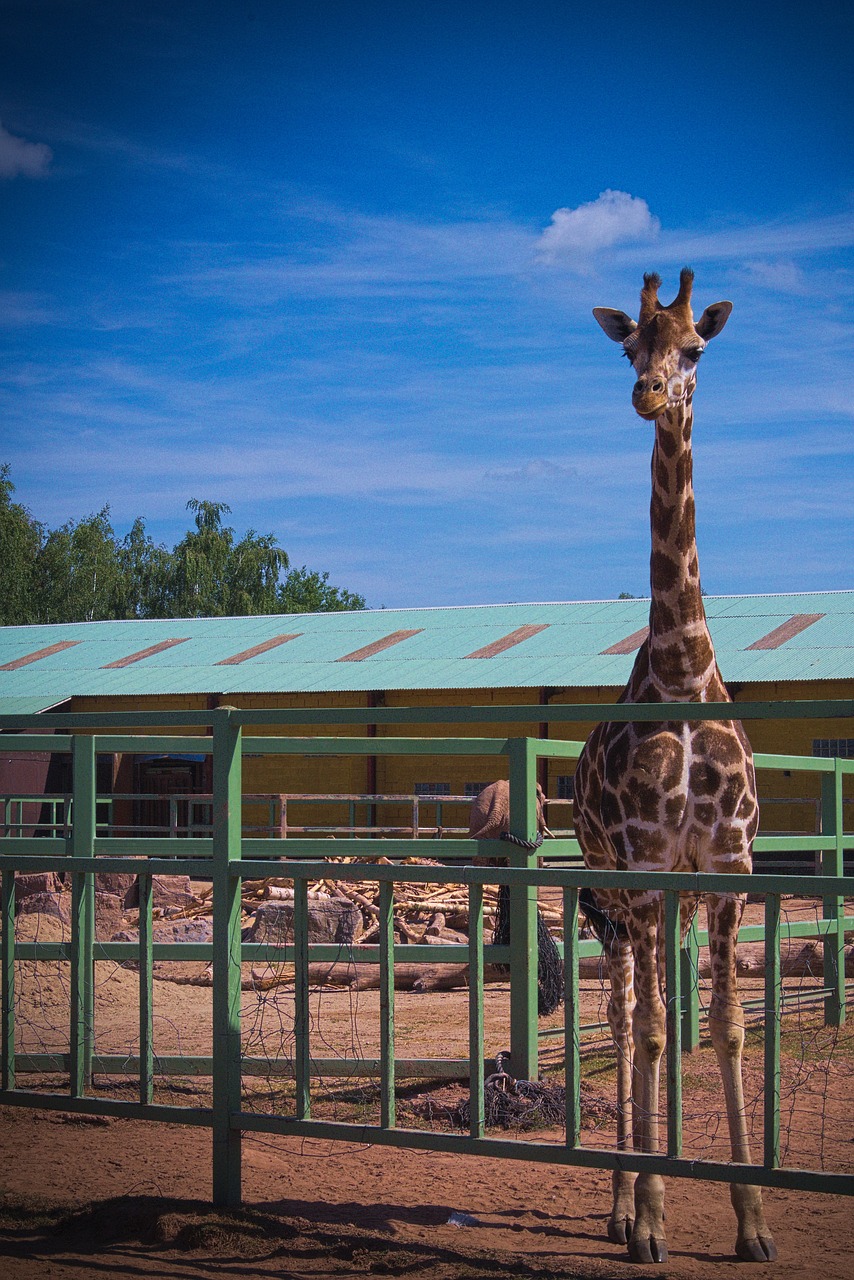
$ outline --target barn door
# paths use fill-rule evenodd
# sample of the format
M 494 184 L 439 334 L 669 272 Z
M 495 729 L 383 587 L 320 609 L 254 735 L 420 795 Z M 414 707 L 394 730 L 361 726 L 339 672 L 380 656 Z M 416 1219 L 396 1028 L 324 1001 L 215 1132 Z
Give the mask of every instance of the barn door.
M 139 759 L 136 763 L 134 814 L 133 822 L 136 834 L 142 836 L 160 836 L 187 837 L 191 823 L 198 824 L 201 806 L 191 798 L 204 792 L 204 760 L 179 755 Z

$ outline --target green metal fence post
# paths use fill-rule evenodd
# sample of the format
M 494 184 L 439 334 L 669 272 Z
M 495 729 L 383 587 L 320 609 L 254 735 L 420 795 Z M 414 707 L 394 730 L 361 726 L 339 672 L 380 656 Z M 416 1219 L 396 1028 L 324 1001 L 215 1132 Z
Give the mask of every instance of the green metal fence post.
M 153 1046 L 153 933 L 152 928 L 153 884 L 152 875 L 141 872 L 138 877 L 139 903 L 138 925 L 139 931 L 139 1015 L 140 1037 L 139 1057 L 140 1061 L 139 1093 L 140 1103 L 151 1104 L 153 1100 L 154 1055 Z
M 536 1080 L 538 1076 L 538 1040 L 536 888 L 532 884 L 510 887 L 510 1031 L 512 1072 L 517 1078 Z M 510 833 L 532 843 L 537 834 L 536 782 L 536 759 L 537 739 L 516 738 L 508 742 L 510 794 Z M 537 862 L 536 852 L 508 843 L 509 866 L 535 869 Z
M 828 993 L 825 1000 L 825 1025 L 840 1026 L 845 1022 L 844 897 L 835 895 L 823 898 L 823 916 L 834 923 L 825 937 L 823 945 L 824 985 Z M 834 849 L 822 851 L 822 874 L 833 876 L 844 876 L 844 858 L 842 768 L 842 760 L 838 757 L 834 762 L 834 772 L 822 774 L 821 808 L 822 814 L 822 835 L 834 837 Z
M 665 890 L 664 931 L 666 980 L 666 1056 L 667 1078 L 667 1157 L 678 1158 L 682 1155 L 682 1023 L 683 1009 L 682 1005 L 680 943 L 680 901 L 678 891 Z
M 780 1098 L 781 1078 L 780 1074 L 781 1004 L 782 993 L 780 947 L 781 905 L 780 893 L 766 895 L 765 908 L 765 991 L 764 1112 L 764 1165 L 769 1168 L 778 1168 L 780 1161 Z
M 239 1112 L 241 1099 L 240 967 L 241 955 L 241 879 L 231 873 L 241 856 L 242 733 L 228 709 L 220 708 L 213 712 L 213 1016 L 213 1200 L 218 1207 L 238 1207 L 241 1200 L 241 1133 L 233 1124 L 233 1117 Z
M 395 999 L 394 978 L 394 922 L 393 913 L 394 891 L 392 882 L 384 881 L 379 885 L 380 957 L 380 1028 L 381 1050 L 381 1128 L 394 1128 L 396 1121 L 395 1067 L 395 1037 L 394 1014 Z
M 483 950 L 484 902 L 483 885 L 469 885 L 469 1076 L 470 1098 L 470 1135 L 475 1138 L 483 1138 L 485 1130 L 485 1104 L 483 1067 L 484 1059 L 484 954 Z
M 566 1145 L 572 1149 L 580 1144 L 581 1117 L 580 1108 L 580 1041 L 579 1018 L 579 891 L 575 888 L 563 889 L 565 992 L 564 1024 L 565 1040 L 565 1087 Z
M 94 912 L 95 873 L 73 870 L 72 874 L 70 1082 L 71 1096 L 82 1097 L 91 1083 L 92 1063 L 94 1052 Z M 94 737 L 76 733 L 72 739 L 72 772 L 74 797 L 73 818 L 68 846 L 73 858 L 89 858 L 93 856 L 96 831 L 96 758 Z
M 699 950 L 697 922 L 695 917 L 690 924 L 680 956 L 682 999 L 682 1052 L 693 1052 L 699 1045 Z
M 15 871 L 4 869 L 2 873 L 2 951 L 0 955 L 0 1001 L 2 1005 L 2 1020 L 0 1024 L 2 1063 L 2 1090 L 15 1090 L 15 1060 L 14 959 L 15 937 L 14 927 L 15 913 Z
M 309 956 L 308 881 L 304 875 L 294 875 L 294 942 L 295 964 L 294 999 L 295 1080 L 295 1103 L 297 1120 L 309 1119 L 311 1112 L 311 1085 Z

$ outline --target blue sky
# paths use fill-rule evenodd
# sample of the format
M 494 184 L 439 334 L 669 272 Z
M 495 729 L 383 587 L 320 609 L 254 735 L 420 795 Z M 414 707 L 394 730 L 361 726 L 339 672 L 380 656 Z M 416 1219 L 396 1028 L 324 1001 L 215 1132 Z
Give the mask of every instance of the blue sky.
M 228 502 L 237 530 L 274 531 L 289 554 L 380 607 L 599 598 L 648 592 L 650 428 L 630 410 L 631 371 L 590 315 L 594 304 L 636 311 L 643 270 L 659 270 L 668 301 L 684 263 L 696 268 L 695 309 L 729 297 L 734 315 L 703 361 L 695 407 L 695 475 L 703 584 L 710 594 L 852 587 L 854 207 L 850 7 L 815 2 L 806 13 L 758 4 L 408 3 L 245 0 L 241 2 L 0 2 L 4 33 L 0 64 L 0 306 L 2 446 L 21 500 L 52 526 L 109 505 L 119 533 L 142 513 L 153 536 L 171 545 L 189 524 L 188 497 Z

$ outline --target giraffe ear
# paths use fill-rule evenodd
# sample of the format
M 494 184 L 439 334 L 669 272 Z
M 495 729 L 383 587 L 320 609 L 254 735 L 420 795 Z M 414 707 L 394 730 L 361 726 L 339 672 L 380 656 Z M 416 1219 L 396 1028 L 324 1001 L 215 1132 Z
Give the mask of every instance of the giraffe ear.
M 725 325 L 732 311 L 732 303 L 728 301 L 721 301 L 706 308 L 695 326 L 696 332 L 704 341 L 708 341 L 719 334 Z
M 593 309 L 593 315 L 607 336 L 616 342 L 622 343 L 637 327 L 637 323 L 622 311 L 609 308 L 598 307 Z

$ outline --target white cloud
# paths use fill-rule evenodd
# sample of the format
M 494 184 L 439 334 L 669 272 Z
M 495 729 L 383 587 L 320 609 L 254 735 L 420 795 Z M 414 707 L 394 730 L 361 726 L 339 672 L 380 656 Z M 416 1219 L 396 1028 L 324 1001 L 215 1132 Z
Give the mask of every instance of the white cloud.
M 571 208 L 559 208 L 552 214 L 551 223 L 540 236 L 537 247 L 543 257 L 551 260 L 589 253 L 618 244 L 655 239 L 660 230 L 660 222 L 651 212 L 646 202 L 625 192 L 608 189 L 600 194 L 596 200 Z
M 564 465 L 549 458 L 535 458 L 524 461 L 520 466 L 491 468 L 484 472 L 484 479 L 513 487 L 531 487 L 541 491 L 544 486 L 561 485 L 578 478 L 577 467 Z
M 52 153 L 49 147 L 42 143 L 34 143 L 12 134 L 0 124 L 0 177 L 13 178 L 18 176 L 41 177 L 46 174 L 52 158 Z
M 800 294 L 807 292 L 807 279 L 800 266 L 790 259 L 770 261 L 760 259 L 744 262 L 744 269 L 749 279 L 757 284 L 775 291 Z

